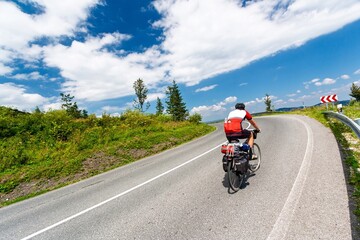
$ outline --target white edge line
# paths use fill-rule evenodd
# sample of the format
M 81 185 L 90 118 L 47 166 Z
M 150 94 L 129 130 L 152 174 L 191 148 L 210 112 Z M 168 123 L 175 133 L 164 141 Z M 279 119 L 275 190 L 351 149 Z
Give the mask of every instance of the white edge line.
M 30 239 L 47 231 L 56 227 L 73 219 L 82 215 L 103 205 L 118 198 L 139 188 L 149 183 L 178 169 L 186 165 L 207 154 L 216 149 L 224 143 L 221 143 L 215 147 L 179 165 L 165 172 L 146 181 L 125 191 L 106 200 L 95 205 L 80 212 L 62 220 L 54 224 L 36 232 L 28 236 L 21 239 L 22 240 L 26 240 Z
M 298 173 L 294 183 L 286 201 L 270 234 L 268 235 L 267 240 L 277 240 L 285 238 L 296 207 L 302 194 L 303 188 L 307 179 L 308 171 L 310 167 L 313 149 L 313 133 L 310 127 L 304 121 L 297 118 L 293 118 L 302 123 L 305 127 L 307 132 L 307 136 L 308 136 L 306 149 L 304 157 Z

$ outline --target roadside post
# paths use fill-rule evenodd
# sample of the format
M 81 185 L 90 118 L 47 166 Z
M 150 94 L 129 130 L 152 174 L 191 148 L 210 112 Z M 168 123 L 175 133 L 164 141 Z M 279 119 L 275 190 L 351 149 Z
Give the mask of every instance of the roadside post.
M 342 108 L 343 108 L 342 104 L 338 104 L 337 107 L 338 113 L 342 113 Z

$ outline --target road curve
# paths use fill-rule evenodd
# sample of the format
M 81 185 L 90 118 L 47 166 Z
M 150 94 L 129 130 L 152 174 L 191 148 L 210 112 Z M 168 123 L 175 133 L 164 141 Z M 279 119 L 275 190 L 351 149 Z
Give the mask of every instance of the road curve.
M 245 188 L 234 194 L 229 193 L 225 174 L 222 169 L 220 146 L 225 140 L 220 123 L 218 130 L 194 141 L 134 163 L 37 197 L 0 209 L 0 239 L 240 239 L 355 239 L 356 233 L 352 230 L 348 196 L 339 148 L 331 131 L 312 119 L 303 116 L 287 115 L 255 118 L 262 130 L 257 140 L 262 150 L 262 164 L 260 169 L 248 179 Z

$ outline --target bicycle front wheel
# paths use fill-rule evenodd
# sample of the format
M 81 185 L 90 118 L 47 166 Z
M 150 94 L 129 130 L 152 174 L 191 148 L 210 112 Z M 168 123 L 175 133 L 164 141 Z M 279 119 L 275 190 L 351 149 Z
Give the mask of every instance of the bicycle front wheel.
M 252 153 L 256 155 L 258 157 L 255 159 L 250 159 L 249 162 L 249 167 L 250 171 L 254 172 L 258 170 L 260 168 L 261 158 L 261 152 L 260 148 L 258 144 L 254 143 L 252 150 Z
M 228 178 L 229 185 L 232 190 L 236 192 L 241 188 L 243 182 L 244 176 L 236 171 L 237 170 L 233 168 L 234 162 L 229 160 L 227 168 Z

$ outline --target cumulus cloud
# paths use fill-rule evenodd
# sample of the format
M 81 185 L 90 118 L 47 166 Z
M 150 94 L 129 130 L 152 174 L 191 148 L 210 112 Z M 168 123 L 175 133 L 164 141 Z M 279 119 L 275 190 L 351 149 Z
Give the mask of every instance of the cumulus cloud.
M 43 104 L 45 105 L 42 106 L 42 108 L 44 111 L 57 110 L 61 109 L 62 105 L 63 104 L 59 101 L 56 102 Z
M 104 106 L 101 108 L 103 112 L 107 113 L 111 113 L 116 112 L 123 111 L 124 109 L 120 107 L 116 106 Z
M 151 102 L 157 100 L 157 98 L 162 99 L 166 97 L 167 96 L 163 93 L 151 93 L 147 95 L 147 101 Z
M 85 101 L 96 101 L 133 95 L 133 82 L 141 77 L 151 91 L 156 91 L 167 82 L 175 81 L 190 86 L 195 85 L 208 78 L 240 68 L 253 61 L 289 48 L 299 46 L 309 40 L 334 31 L 360 18 L 360 2 L 352 0 L 339 1 L 335 0 L 319 1 L 297 0 L 289 1 L 289 5 L 277 0 L 255 1 L 243 8 L 237 0 L 186 1 L 182 0 L 153 0 L 154 7 L 162 17 L 152 25 L 163 30 L 162 43 L 137 53 L 128 53 L 123 50 L 112 52 L 106 48 L 110 45 L 120 46 L 123 42 L 129 40 L 131 36 L 117 32 L 85 37 L 85 40 L 74 39 L 69 45 L 60 44 L 58 40 L 62 36 L 73 37 L 80 32 L 87 34 L 85 26 L 92 8 L 101 3 L 101 0 L 65 0 L 59 1 L 29 0 L 25 2 L 39 8 L 39 13 L 35 14 L 24 13 L 14 2 L 0 1 L 0 30 L 0 76 L 12 73 L 11 63 L 16 57 L 29 61 L 42 61 L 49 67 L 58 68 L 65 82 L 60 90 L 68 92 Z M 49 39 L 46 43 L 38 44 L 33 42 L 41 38 Z M 321 85 L 330 84 L 329 80 L 324 80 Z
M 315 84 L 316 86 L 329 85 L 336 83 L 336 80 L 329 78 L 325 78 L 323 81 L 319 82 L 320 81 L 315 82 Z
M 354 74 L 360 74 L 360 69 L 359 69 L 355 71 Z
M 28 74 L 17 74 L 13 76 L 9 77 L 12 78 L 19 80 L 45 80 L 46 78 L 46 77 L 41 75 L 39 72 L 35 71 L 36 72 L 32 72 Z
M 205 92 L 213 89 L 219 85 L 216 84 L 214 85 L 208 86 L 201 88 L 195 90 L 195 92 Z
M 231 103 L 233 103 L 237 101 L 237 97 L 233 96 L 231 96 L 224 99 L 224 100 L 215 104 L 208 106 L 204 105 L 196 107 L 193 107 L 190 111 L 191 114 L 195 113 L 199 113 L 200 114 L 204 117 L 207 117 L 215 114 L 222 114 L 226 112 L 226 108 L 225 106 Z
M 163 78 L 163 72 L 160 67 L 161 63 L 156 63 L 160 53 L 156 48 L 148 49 L 145 53 L 141 54 L 133 53 L 121 58 L 114 53 L 110 52 L 102 48 L 109 44 L 122 41 L 129 36 L 118 34 L 106 34 L 98 38 L 91 38 L 84 42 L 73 41 L 70 47 L 62 45 L 49 46 L 44 49 L 44 60 L 48 66 L 61 68 L 61 75 L 67 79 L 63 86 L 63 90 L 71 93 L 80 99 L 91 101 L 96 101 L 133 95 L 133 82 L 140 77 L 151 88 L 156 86 L 157 81 Z M 152 59 L 151 63 L 148 59 Z
M 29 14 L 22 12 L 20 8 L 14 3 L 7 1 L 0 2 L 0 9 L 2 9 L 2 13 L 0 16 L 0 27 L 1 31 L 0 36 L 0 46 L 5 46 L 11 49 L 19 50 L 26 47 L 30 41 L 36 40 L 36 38 L 43 36 L 54 37 L 58 37 L 62 35 L 73 35 L 75 31 L 79 29 L 80 25 L 79 24 L 86 19 L 91 8 L 92 7 L 99 3 L 99 0 L 79 0 L 75 1 L 71 0 L 54 1 L 38 0 L 29 0 L 25 2 L 43 11 L 38 14 Z
M 202 1 L 188 1 L 158 0 L 153 3 L 155 7 L 164 17 L 154 25 L 165 29 L 165 40 L 162 44 L 163 49 L 169 53 L 166 58 L 172 67 L 169 72 L 175 79 L 188 85 L 193 85 L 198 83 L 202 80 L 243 66 L 252 61 L 284 49 L 298 46 L 310 39 L 335 30 L 360 17 L 360 3 L 355 1 L 347 1 L 340 4 L 337 0 L 311 2 L 304 0 L 293 1 L 287 6 L 282 7 L 279 1 L 272 0 L 266 1 L 258 1 L 245 8 L 241 7 L 237 1 L 222 0 Z
M 22 11 L 15 3 L 8 1 L 0 1 L 0 7 L 1 11 L 0 18 L 0 52 L 2 56 L 5 52 L 6 57 L 0 57 L 0 74 L 4 74 L 4 71 L 1 71 L 1 64 L 7 63 L 17 58 L 30 59 L 39 58 L 41 52 L 39 46 L 35 46 L 32 42 L 43 37 L 52 38 L 57 38 L 61 36 L 72 36 L 76 32 L 80 30 L 81 23 L 84 23 L 89 13 L 91 8 L 98 4 L 100 0 L 79 0 L 75 1 L 69 0 L 56 1 L 34 0 L 22 1 L 30 5 L 39 10 L 37 14 L 29 14 Z M 10 73 L 9 68 L 5 73 Z
M 310 85 L 314 85 L 318 87 L 325 85 L 329 85 L 337 83 L 336 82 L 336 80 L 331 78 L 326 78 L 321 81 L 321 79 L 317 78 L 315 78 L 310 81 L 306 82 L 303 83 L 305 88 L 305 89 L 309 89 L 310 87 Z M 294 95 L 290 97 L 296 96 Z
M 34 106 L 39 106 L 44 104 L 47 103 L 48 99 L 38 94 L 34 93 L 27 93 L 25 87 L 20 85 L 16 85 L 12 83 L 3 83 L 5 84 L 0 84 L 0 105 L 10 107 L 17 108 L 17 109 L 30 111 Z
M 282 105 L 287 103 L 283 100 L 281 99 L 280 99 L 278 101 L 277 99 L 274 103 L 277 105 Z
M 350 76 L 346 74 L 345 74 L 340 77 L 340 78 L 345 80 L 350 79 Z
M 229 103 L 233 103 L 237 101 L 237 97 L 233 96 L 229 96 L 231 97 L 227 97 L 224 101 L 220 102 L 221 105 L 225 105 Z
M 294 97 L 300 93 L 301 93 L 301 90 L 297 90 L 296 93 L 292 93 L 285 95 L 288 97 Z
M 4 75 L 8 74 L 12 72 L 12 68 L 9 67 L 4 65 L 4 64 L 0 62 L 0 75 Z

